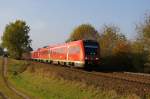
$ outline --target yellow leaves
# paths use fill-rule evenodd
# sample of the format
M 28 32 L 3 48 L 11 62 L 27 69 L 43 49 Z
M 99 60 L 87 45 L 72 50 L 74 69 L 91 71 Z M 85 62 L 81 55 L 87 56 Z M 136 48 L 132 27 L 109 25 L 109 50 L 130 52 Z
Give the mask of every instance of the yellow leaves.
M 76 40 L 85 39 L 89 39 L 96 40 L 99 36 L 97 32 L 93 26 L 89 24 L 83 24 L 75 28 L 71 34 L 69 39 L 68 40 L 72 41 Z
M 110 56 L 116 54 L 120 52 L 125 52 L 127 47 L 126 43 L 127 45 L 127 42 L 126 37 L 122 34 L 120 33 L 119 28 L 113 25 L 111 26 L 112 25 L 108 26 L 110 25 L 107 26 L 105 25 L 102 31 L 100 38 L 100 40 L 101 54 L 104 58 L 106 56 Z
M 113 54 L 125 53 L 123 54 L 128 53 L 130 52 L 130 46 L 127 42 L 123 41 L 118 41 L 112 51 L 113 51 Z

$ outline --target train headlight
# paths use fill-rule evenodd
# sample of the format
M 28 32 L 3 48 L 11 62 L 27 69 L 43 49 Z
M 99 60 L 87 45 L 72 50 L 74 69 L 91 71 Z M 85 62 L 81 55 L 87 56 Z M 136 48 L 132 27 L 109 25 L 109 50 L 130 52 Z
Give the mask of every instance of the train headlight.
M 99 58 L 96 58 L 96 60 L 99 60 Z
M 87 58 L 89 57 L 85 57 L 85 60 L 89 59 Z

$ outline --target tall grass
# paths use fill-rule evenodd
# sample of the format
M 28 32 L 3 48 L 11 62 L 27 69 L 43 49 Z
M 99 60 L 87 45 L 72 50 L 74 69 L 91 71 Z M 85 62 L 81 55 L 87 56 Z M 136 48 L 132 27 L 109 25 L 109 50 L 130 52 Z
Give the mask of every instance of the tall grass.
M 93 86 L 87 86 L 85 83 L 76 81 L 74 80 L 66 80 L 62 78 L 59 77 L 59 79 L 55 73 L 50 73 L 51 74 L 50 76 L 46 76 L 46 73 L 48 73 L 48 72 L 43 72 L 38 69 L 34 70 L 34 68 L 39 68 L 37 67 L 31 68 L 32 66 L 33 65 L 29 62 L 23 61 L 19 61 L 10 59 L 8 65 L 9 63 L 9 79 L 13 85 L 14 85 L 20 90 L 23 92 L 27 93 L 28 95 L 32 96 L 33 99 L 141 99 L 140 97 L 134 94 L 130 94 L 122 96 L 118 95 L 114 90 L 107 91 L 103 91 L 100 89 L 96 88 Z M 149 99 L 147 95 L 144 99 Z M 26 69 L 29 65 L 30 67 L 30 69 Z M 14 73 L 17 72 L 17 74 Z M 53 71 L 48 71 L 51 72 Z M 22 72 L 23 71 L 25 72 Z
M 16 75 L 25 71 L 29 65 L 31 63 L 28 61 L 20 60 L 8 59 L 8 65 L 7 63 L 8 67 L 8 72 L 10 73 L 14 73 L 12 74 Z
M 141 98 L 135 95 L 119 96 L 116 92 L 112 90 L 108 91 L 102 91 L 91 86 L 86 86 L 85 84 L 78 82 L 74 81 L 70 81 L 62 79 L 58 79 L 53 76 L 48 78 L 37 75 L 32 74 L 28 72 L 25 72 L 20 75 L 14 76 L 11 77 L 11 81 L 14 82 L 12 83 L 22 90 L 26 92 L 32 96 L 37 99 L 131 99 L 132 96 L 132 99 L 139 99 Z

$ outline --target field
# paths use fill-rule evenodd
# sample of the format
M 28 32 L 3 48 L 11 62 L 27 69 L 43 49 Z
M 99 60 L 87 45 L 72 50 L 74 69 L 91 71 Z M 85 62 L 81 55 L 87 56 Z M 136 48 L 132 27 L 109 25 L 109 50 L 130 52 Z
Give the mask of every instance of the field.
M 10 90 L 7 86 L 3 78 L 2 73 L 2 58 L 0 58 L 0 93 L 3 95 L 0 95 L 0 99 L 3 99 L 4 97 L 7 98 L 16 99 L 20 99 L 20 97 Z
M 64 67 L 52 66 L 45 64 L 29 62 L 24 61 L 20 61 L 9 59 L 8 62 L 8 78 L 9 80 L 16 88 L 25 93 L 33 99 L 138 99 L 142 98 L 145 99 L 149 99 L 149 97 L 147 94 L 145 97 L 141 97 L 133 93 L 119 94 L 116 90 L 112 89 L 114 88 L 107 90 L 104 88 L 95 87 L 94 85 L 85 83 L 84 79 L 81 78 L 85 76 L 78 74 L 78 76 L 82 76 L 80 78 L 80 80 L 77 76 L 70 72 L 69 71 L 70 75 L 69 75 L 62 69 L 66 69 Z M 8 96 L 9 92 L 1 90 L 0 91 L 7 93 Z M 0 89 L 3 89 L 4 85 L 2 87 L 0 84 Z M 64 76 L 63 74 L 67 74 L 69 76 Z M 13 96 L 15 98 L 13 95 L 10 94 L 10 98 L 11 97 Z M 7 90 L 7 86 L 5 89 Z M 57 73 L 60 72 L 62 73 Z

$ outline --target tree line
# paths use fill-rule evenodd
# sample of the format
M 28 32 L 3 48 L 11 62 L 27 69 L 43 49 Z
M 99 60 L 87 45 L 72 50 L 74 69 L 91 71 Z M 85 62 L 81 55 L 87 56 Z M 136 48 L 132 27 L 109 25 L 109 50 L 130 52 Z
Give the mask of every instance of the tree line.
M 126 36 L 122 33 L 119 27 L 113 24 L 111 25 L 105 25 L 100 29 L 102 30 L 98 31 L 90 24 L 82 24 L 76 27 L 72 32 L 66 42 L 76 41 L 77 40 L 84 39 L 97 40 L 97 43 L 98 41 L 100 46 L 101 62 L 101 66 L 106 67 L 104 68 L 119 69 L 128 69 L 132 71 L 143 72 L 150 72 L 150 15 L 146 14 L 144 19 L 142 23 L 137 24 L 135 29 L 137 33 L 138 34 L 136 39 L 131 41 L 132 40 L 128 40 Z M 21 20 L 17 20 L 14 22 L 12 22 L 6 25 L 2 38 L 2 42 L 0 46 L 0 55 L 2 55 L 3 51 L 4 53 L 3 48 L 7 48 L 8 50 L 9 56 L 16 59 L 21 59 L 25 53 L 30 53 L 31 49 L 32 51 L 31 44 L 32 39 L 31 41 L 29 34 L 30 28 L 26 23 L 25 21 Z
M 96 40 L 98 41 L 100 46 L 101 62 L 101 66 L 106 69 L 115 70 L 127 70 L 139 72 L 149 72 L 150 74 L 150 15 L 146 14 L 148 15 L 145 15 L 144 21 L 138 24 L 137 24 L 135 29 L 137 33 L 137 38 L 136 38 L 133 40 L 128 40 L 126 36 L 121 32 L 119 27 L 114 25 L 115 24 L 109 25 L 104 25 L 100 31 L 98 31 L 90 24 L 83 24 L 75 28 L 68 39 L 65 41 L 68 42 L 83 39 L 89 39 Z

